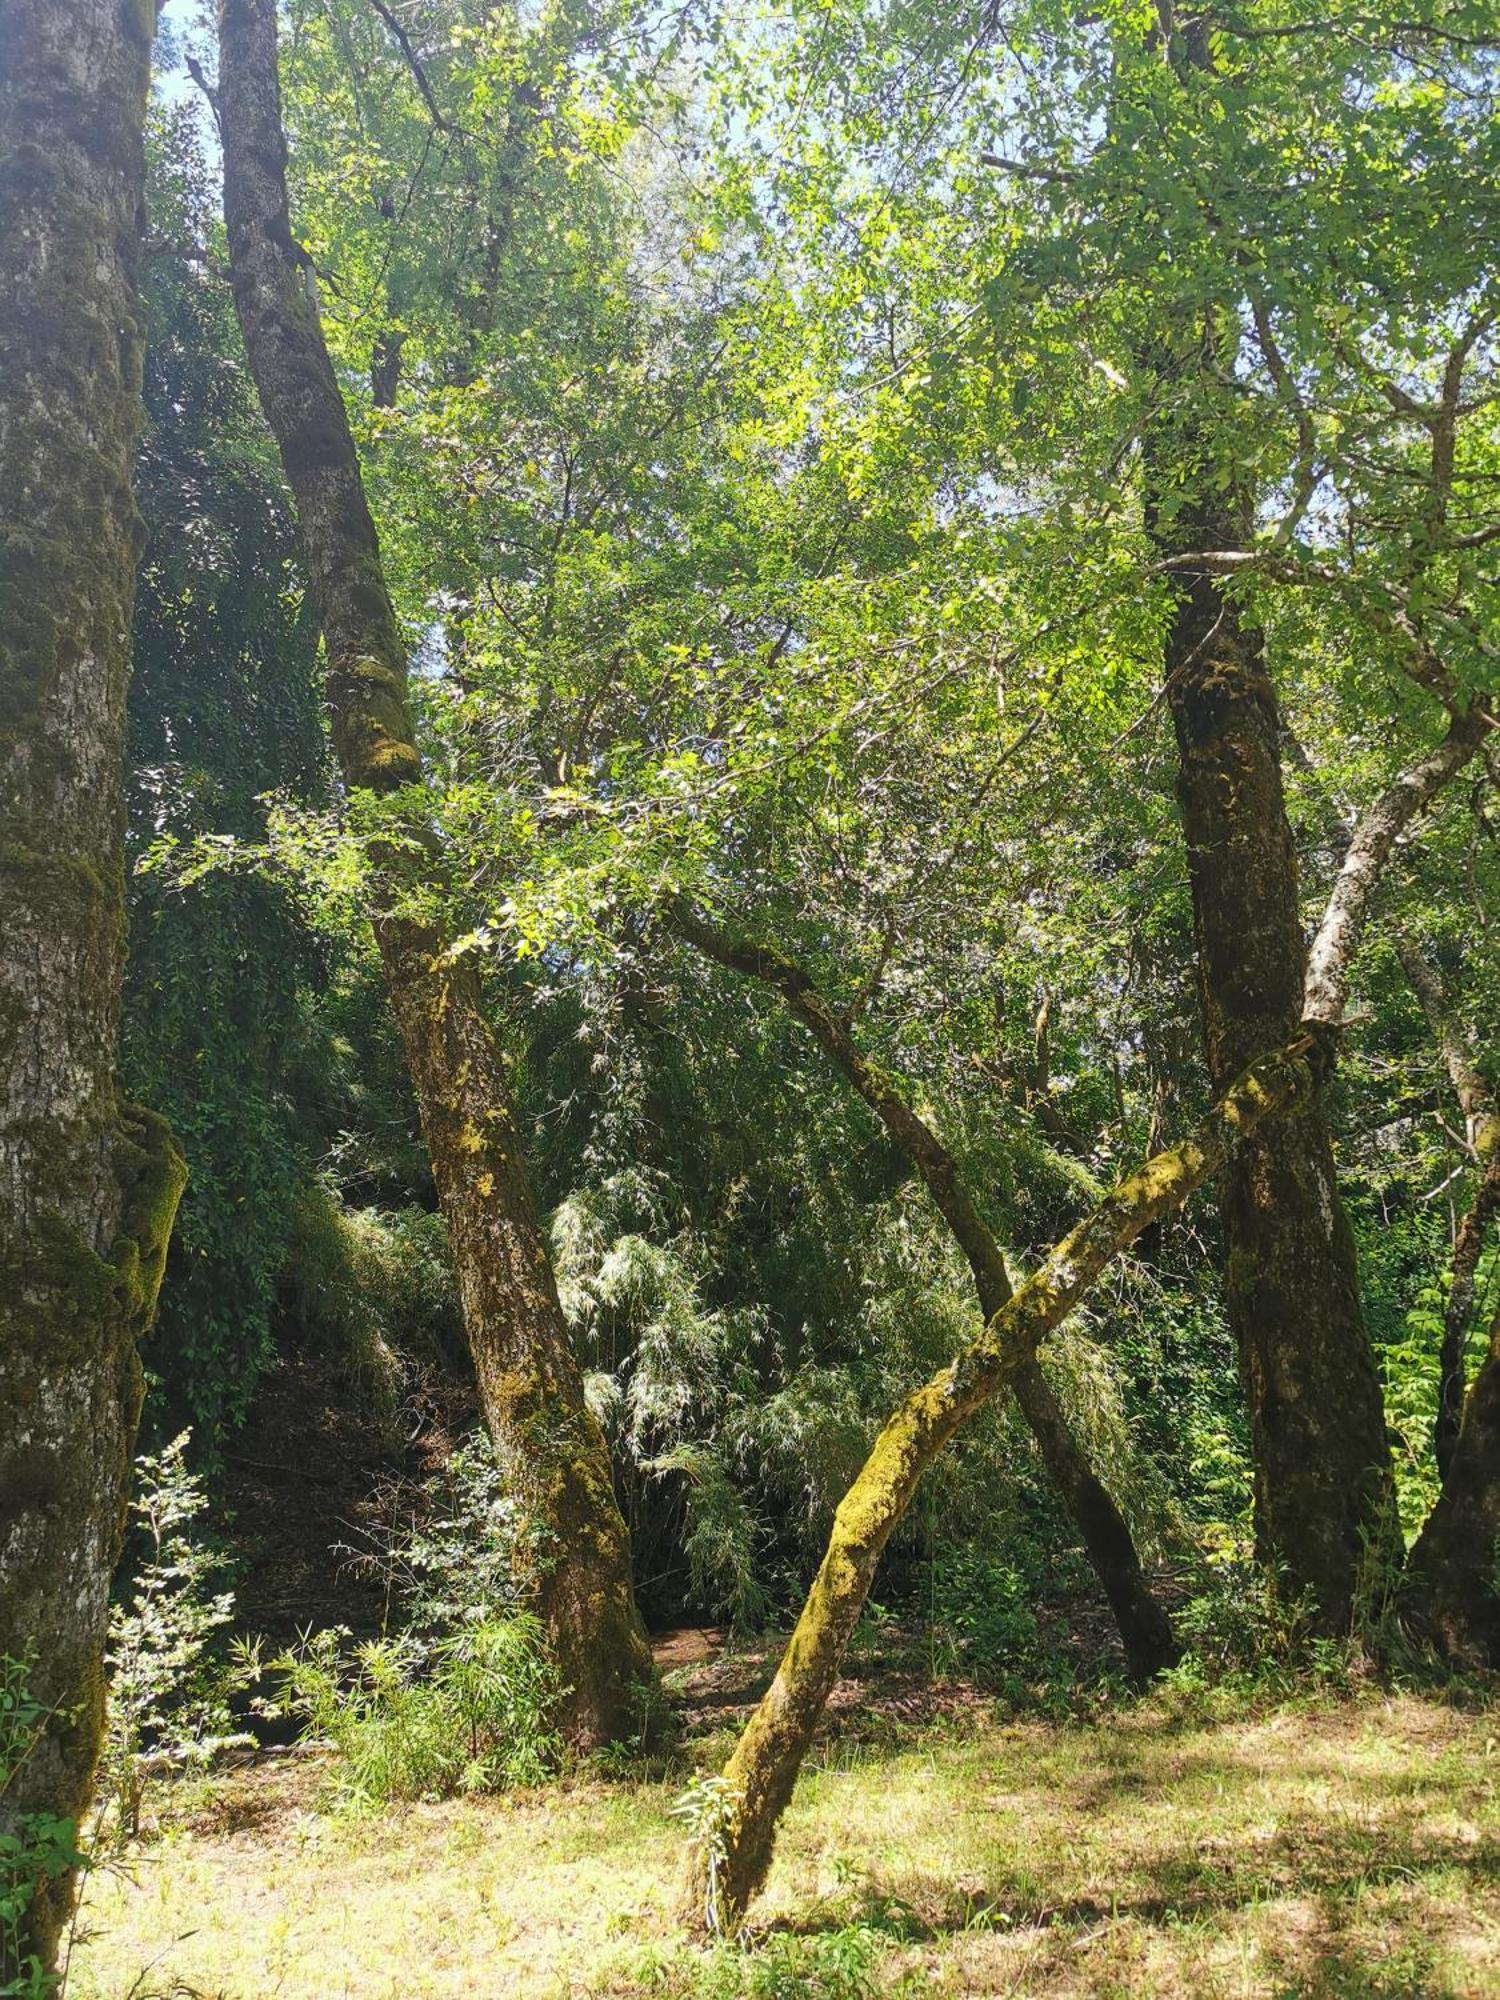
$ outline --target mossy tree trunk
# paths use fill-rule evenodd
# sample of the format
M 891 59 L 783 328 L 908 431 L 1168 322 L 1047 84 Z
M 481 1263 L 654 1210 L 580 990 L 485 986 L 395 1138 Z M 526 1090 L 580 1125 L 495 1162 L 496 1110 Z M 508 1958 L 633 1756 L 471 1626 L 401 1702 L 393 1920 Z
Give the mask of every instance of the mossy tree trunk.
M 775 1833 L 869 1591 L 880 1555 L 904 1515 L 922 1476 L 967 1417 L 1034 1363 L 1041 1342 L 1079 1302 L 1114 1256 L 1230 1161 L 1238 1150 L 1294 1108 L 1313 1110 L 1331 1046 L 1316 1026 L 1255 1064 L 1231 1085 L 1193 1135 L 1128 1176 L 1048 1256 L 953 1363 L 907 1397 L 888 1421 L 837 1511 L 827 1550 L 772 1683 L 723 1771 L 728 1795 L 724 1823 L 694 1852 L 687 1915 L 701 1926 L 711 1911 L 725 1924 L 736 1924 L 769 1869 Z
M 1326 1117 L 1320 1104 L 1304 1117 L 1267 1127 L 1237 1156 L 1224 1181 L 1220 1208 L 1227 1256 L 1226 1299 L 1251 1424 L 1257 1552 L 1292 1596 L 1308 1595 L 1321 1630 L 1347 1630 L 1367 1544 L 1391 1534 L 1393 1489 L 1379 1382 L 1361 1308 L 1354 1241 L 1341 1200 Z M 1183 566 L 1165 639 L 1165 684 L 1179 752 L 1178 792 L 1193 903 L 1199 990 L 1210 1077 L 1220 1090 L 1258 1050 L 1285 1041 L 1302 1015 L 1306 964 L 1294 846 L 1283 795 L 1278 708 L 1258 633 L 1247 625 L 1221 579 Z M 1160 502 L 1176 477 L 1199 483 L 1205 468 L 1182 464 L 1182 439 L 1173 457 L 1153 463 L 1155 539 L 1166 555 L 1243 547 L 1242 522 L 1188 499 L 1164 528 Z
M 910 1105 L 886 1071 L 862 1053 L 847 1022 L 834 1011 L 803 968 L 763 943 L 733 936 L 680 904 L 672 914 L 677 931 L 706 956 L 777 991 L 877 1116 L 924 1183 L 969 1264 L 981 1313 L 988 1321 L 1011 1300 L 1012 1286 L 1002 1248 L 974 1203 L 956 1161 L 932 1129 Z M 1075 1526 L 1113 1610 L 1132 1676 L 1147 1682 L 1179 1657 L 1169 1617 L 1153 1594 L 1126 1521 L 1074 1433 L 1042 1366 L 1033 1360 L 1016 1369 L 1010 1383 L 1018 1405 L 1037 1442 L 1046 1471 Z
M 445 949 L 443 862 L 415 793 L 411 808 L 368 846 L 374 929 L 432 1160 L 488 1427 L 540 1535 L 534 1594 L 569 1693 L 562 1722 L 575 1746 L 586 1747 L 617 1737 L 630 1727 L 636 1689 L 651 1679 L 651 1654 L 633 1596 L 627 1532 L 615 1497 L 607 1446 L 587 1407 L 529 1183 L 499 1050 L 484 1015 L 476 973 Z M 388 794 L 421 784 L 422 773 L 406 699 L 407 666 L 343 401 L 325 344 L 307 262 L 290 231 L 273 0 L 224 0 L 220 12 L 220 109 L 232 284 L 251 369 L 292 490 L 323 624 L 335 746 L 349 790 Z
M 124 947 L 123 805 L 131 608 L 141 533 L 130 487 L 142 405 L 136 270 L 143 223 L 143 129 L 154 11 L 146 0 L 8 0 L 0 33 L 0 852 L 0 1652 L 19 1658 L 47 1719 L 0 1791 L 0 1839 L 35 1814 L 75 1821 L 88 1804 L 102 1726 L 101 1663 L 111 1576 L 120 1548 L 142 1382 L 136 1344 L 152 1316 L 184 1167 L 162 1122 L 120 1101 L 115 1074 Z M 73 1877 L 40 1882 L 12 1937 L 0 1926 L 0 1986 L 31 1956 L 50 1967 L 72 1903 Z

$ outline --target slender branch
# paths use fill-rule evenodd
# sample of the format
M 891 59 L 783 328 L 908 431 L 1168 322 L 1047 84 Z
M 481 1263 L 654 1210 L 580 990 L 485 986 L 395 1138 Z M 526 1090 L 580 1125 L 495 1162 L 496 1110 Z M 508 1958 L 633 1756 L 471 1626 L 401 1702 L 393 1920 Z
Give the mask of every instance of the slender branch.
M 370 0 L 370 4 L 396 40 L 411 75 L 422 97 L 434 126 L 439 130 L 457 136 L 468 136 L 444 114 L 439 105 L 423 65 L 403 24 L 384 0 Z
M 1396 778 L 1357 821 L 1309 954 L 1304 991 L 1304 1017 L 1336 1027 L 1342 1019 L 1350 971 L 1369 907 L 1397 841 L 1452 777 L 1475 757 L 1494 723 L 1477 701 L 1453 719 L 1441 742 Z
M 1440 1049 L 1464 1118 L 1468 1148 L 1480 1170 L 1479 1186 L 1454 1235 L 1450 1282 L 1439 1352 L 1438 1406 L 1434 1427 L 1434 1446 L 1440 1472 L 1446 1480 L 1460 1435 L 1467 1388 L 1466 1354 L 1480 1258 L 1489 1223 L 1500 1210 L 1500 1110 L 1461 1032 L 1438 972 L 1411 940 L 1398 937 L 1396 949 Z
M 190 54 L 186 57 L 185 66 L 189 75 L 207 102 L 222 140 L 222 121 L 217 91 L 209 82 L 201 65 L 195 56 Z
M 1275 545 L 1285 546 L 1306 512 L 1318 482 L 1317 436 L 1313 417 L 1287 363 L 1275 335 L 1269 304 L 1257 288 L 1251 295 L 1252 316 L 1257 338 L 1274 386 L 1283 403 L 1291 410 L 1298 437 L 1298 472 L 1291 507 L 1276 529 Z
M 979 163 L 985 167 L 1023 178 L 1053 184 L 1068 185 L 1079 179 L 1077 173 L 1064 169 L 1050 168 L 1034 162 L 1018 161 L 986 149 L 978 155 Z
M 808 1030 L 883 1124 L 923 1180 L 971 1267 L 982 1309 L 988 1318 L 1012 1295 L 1003 1252 L 962 1183 L 956 1162 L 936 1134 L 905 1100 L 887 1073 L 860 1050 L 844 1020 L 833 1010 L 804 969 L 771 946 L 730 935 L 698 911 L 677 902 L 668 915 L 673 930 L 696 949 L 723 966 L 772 987 Z
M 1465 1143 L 1472 1152 L 1477 1151 L 1479 1125 L 1494 1111 L 1489 1088 L 1469 1050 L 1455 1018 L 1439 973 L 1418 947 L 1408 937 L 1401 936 L 1396 939 L 1396 952 L 1435 1038 L 1465 1122 Z

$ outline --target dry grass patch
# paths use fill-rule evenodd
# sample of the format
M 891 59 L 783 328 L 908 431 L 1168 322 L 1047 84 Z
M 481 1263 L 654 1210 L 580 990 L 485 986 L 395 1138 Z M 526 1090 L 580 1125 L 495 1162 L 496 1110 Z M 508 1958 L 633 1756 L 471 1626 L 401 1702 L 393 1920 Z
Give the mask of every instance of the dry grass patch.
M 675 1784 L 577 1784 L 505 1800 L 474 1800 L 351 1818 L 320 1811 L 307 1766 L 232 1774 L 176 1808 L 160 1840 L 132 1856 L 130 1876 L 95 1881 L 85 1915 L 96 1933 L 76 1955 L 74 2000 L 194 1993 L 230 2000 L 543 1995 L 809 1996 L 845 2000 L 864 1994 L 1482 1996 L 1500 1994 L 1500 1758 L 1494 1717 L 1407 1698 L 1282 1710 L 1250 1721 L 1213 1719 L 1165 1699 L 1091 1723 L 1002 1725 L 973 1710 L 884 1746 L 833 1739 L 800 1786 L 750 1950 L 696 1951 L 673 1925 L 680 1834 L 666 1816 Z

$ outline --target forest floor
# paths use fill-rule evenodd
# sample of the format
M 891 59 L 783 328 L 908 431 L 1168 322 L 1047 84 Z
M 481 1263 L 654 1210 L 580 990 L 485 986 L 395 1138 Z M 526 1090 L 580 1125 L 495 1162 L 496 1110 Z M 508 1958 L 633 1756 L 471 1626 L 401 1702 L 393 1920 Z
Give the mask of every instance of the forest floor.
M 1168 1694 L 1060 1722 L 1010 1720 L 972 1689 L 892 1679 L 846 1683 L 789 1811 L 770 1886 L 745 1944 L 702 1950 L 688 1943 L 673 1914 L 683 1840 L 668 1810 L 692 1763 L 711 1768 L 728 1743 L 766 1654 L 692 1664 L 673 1674 L 689 1725 L 687 1762 L 655 1780 L 571 1780 L 534 1792 L 353 1813 L 337 1804 L 333 1767 L 323 1755 L 275 1756 L 155 1795 L 152 1837 L 91 1883 L 68 1990 L 75 2000 L 391 2000 L 656 1994 L 706 2000 L 856 2000 L 860 1995 L 1483 1996 L 1500 1994 L 1500 1722 L 1496 1710 L 1372 1692 L 1231 1711 L 1224 1695 Z

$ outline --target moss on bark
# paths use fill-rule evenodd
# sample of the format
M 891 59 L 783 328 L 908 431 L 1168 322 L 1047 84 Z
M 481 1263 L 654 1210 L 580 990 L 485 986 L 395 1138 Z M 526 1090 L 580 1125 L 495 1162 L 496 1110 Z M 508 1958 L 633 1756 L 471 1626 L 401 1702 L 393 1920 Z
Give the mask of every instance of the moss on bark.
M 503 1067 L 473 973 L 450 960 L 440 916 L 445 888 L 442 857 L 416 798 L 396 834 L 370 840 L 371 915 L 439 1192 L 488 1428 L 530 1511 L 542 1545 L 532 1585 L 566 1688 L 562 1725 L 581 1748 L 624 1735 L 634 1723 L 637 1689 L 652 1678 L 651 1654 L 633 1596 L 627 1532 L 615 1497 L 606 1442 L 587 1409 L 512 1117 Z M 225 207 L 235 301 L 259 398 L 281 453 L 315 585 L 328 656 L 327 690 L 339 763 L 349 788 L 389 794 L 418 785 L 422 773 L 407 700 L 407 666 L 345 409 L 289 226 L 274 9 L 260 0 L 222 0 L 220 100 L 225 162 Z
M 0 691 L 5 827 L 0 853 L 0 1648 L 27 1661 L 29 1686 L 48 1718 L 0 1800 L 0 1836 L 34 1813 L 77 1819 L 89 1799 L 102 1715 L 101 1653 L 142 1390 L 136 1342 L 150 1321 L 182 1175 L 181 1160 L 160 1122 L 120 1106 L 114 1073 L 124 936 L 122 839 L 128 639 L 140 527 L 129 488 L 140 419 L 140 349 L 135 290 L 144 178 L 142 137 L 154 8 L 140 0 L 10 0 L 0 82 Z M 15 1945 L 50 1966 L 72 1901 L 67 1874 L 39 1886 Z
M 1118 1251 L 1180 1204 L 1272 1120 L 1294 1108 L 1312 1109 L 1331 1054 L 1331 1039 L 1315 1028 L 1266 1057 L 1236 1079 L 1193 1136 L 1153 1158 L 1117 1185 L 1099 1206 L 1052 1250 L 1043 1264 L 990 1319 L 981 1334 L 949 1366 L 908 1396 L 892 1415 L 837 1510 L 825 1555 L 774 1678 L 723 1772 L 731 1806 L 720 1839 L 693 1856 L 684 1916 L 696 1926 L 711 1907 L 734 1925 L 767 1874 L 779 1822 L 863 1606 L 881 1553 L 908 1506 L 923 1473 L 970 1414 L 1010 1385 Z
M 1012 1289 L 1004 1253 L 975 1203 L 954 1158 L 924 1119 L 908 1104 L 891 1075 L 860 1051 L 847 1021 L 835 1012 L 803 969 L 770 947 L 729 936 L 686 905 L 677 905 L 672 916 L 677 929 L 695 947 L 728 968 L 763 981 L 779 993 L 886 1128 L 924 1184 L 970 1267 L 980 1310 L 988 1320 L 1010 1300 Z M 1147 1682 L 1179 1657 L 1170 1619 L 1152 1593 L 1125 1519 L 1078 1441 L 1041 1369 L 1033 1363 L 1019 1370 L 1014 1385 L 1018 1407 L 1035 1437 L 1048 1475 L 1077 1530 L 1114 1613 L 1131 1672 L 1136 1681 Z

